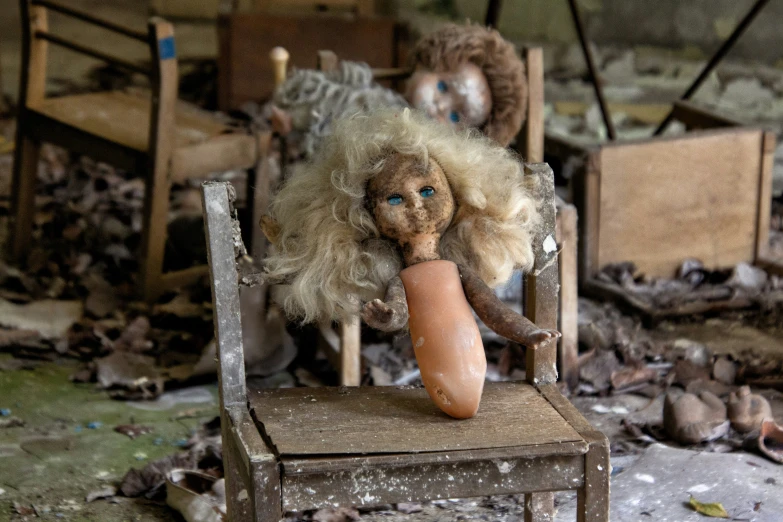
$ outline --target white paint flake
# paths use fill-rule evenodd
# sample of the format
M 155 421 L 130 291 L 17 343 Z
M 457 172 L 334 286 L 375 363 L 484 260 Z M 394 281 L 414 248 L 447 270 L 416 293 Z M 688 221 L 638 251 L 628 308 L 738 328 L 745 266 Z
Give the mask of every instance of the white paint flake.
M 704 484 L 699 484 L 695 486 L 694 486 L 687 491 L 690 493 L 702 493 L 710 490 L 711 488 L 712 487 Z
M 636 474 L 635 473 L 634 478 L 640 481 L 652 484 L 656 483 L 655 482 L 655 478 L 652 476 L 648 474 Z
M 557 247 L 556 241 L 551 234 L 543 241 L 543 246 L 544 252 L 548 254 L 552 252 L 556 251 Z

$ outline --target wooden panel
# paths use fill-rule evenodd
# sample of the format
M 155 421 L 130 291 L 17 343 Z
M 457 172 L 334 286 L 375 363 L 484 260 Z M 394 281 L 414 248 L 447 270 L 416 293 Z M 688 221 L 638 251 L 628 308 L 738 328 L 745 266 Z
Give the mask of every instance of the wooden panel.
M 538 393 L 533 387 L 523 383 L 486 383 L 480 411 L 474 418 L 457 421 L 447 416 L 435 406 L 423 388 L 407 387 L 383 387 L 253 390 L 248 395 L 255 420 L 263 423 L 263 428 L 281 455 L 292 455 L 426 452 L 508 447 L 580 440 L 578 434 Z
M 316 69 L 317 51 L 325 49 L 333 50 L 341 59 L 364 61 L 375 67 L 396 67 L 395 20 L 383 18 L 359 18 L 333 15 L 291 16 L 262 13 L 241 13 L 221 17 L 219 72 L 219 98 L 222 111 L 237 108 L 246 102 L 267 99 L 271 96 L 274 84 L 274 73 L 267 53 L 275 46 L 282 46 L 290 52 L 292 65 L 301 68 Z
M 672 117 L 677 120 L 682 122 L 689 129 L 706 129 L 724 127 L 738 127 L 743 126 L 741 122 L 732 118 L 716 113 L 706 108 L 689 101 L 679 100 L 674 103 L 672 110 Z
M 767 256 L 769 249 L 769 239 L 771 212 L 772 188 L 772 182 L 774 163 L 774 159 L 776 144 L 776 137 L 774 133 L 770 131 L 766 131 L 763 138 L 761 166 L 759 180 L 759 203 L 758 208 L 756 248 L 756 259 L 763 258 Z
M 690 257 L 699 258 L 709 268 L 732 266 L 741 261 L 752 261 L 755 257 L 755 247 L 762 131 L 751 129 L 733 129 L 720 131 L 696 132 L 677 138 L 602 146 L 600 158 L 600 196 L 589 201 L 600 201 L 598 242 L 588 247 L 597 249 L 597 264 L 591 267 L 594 272 L 610 262 L 633 261 L 642 272 L 653 276 L 672 277 L 683 260 Z
M 559 344 L 559 362 L 560 376 L 570 389 L 575 389 L 578 384 L 578 296 L 577 235 L 577 214 L 576 207 L 559 200 L 557 210 L 557 242 L 560 247 L 559 264 L 560 289 L 559 302 L 559 329 L 562 335 Z
M 140 151 L 147 151 L 149 139 L 151 106 L 150 97 L 133 95 L 120 92 L 102 92 L 48 99 L 35 109 L 45 116 L 132 149 Z M 177 106 L 175 118 L 177 126 L 176 146 L 183 146 L 204 141 L 219 134 L 226 132 L 228 128 L 215 120 L 195 110 L 187 110 L 181 104 Z
M 544 75 L 543 52 L 542 48 L 530 48 L 525 50 L 525 62 L 528 87 L 527 116 L 524 126 L 525 144 L 525 150 L 521 152 L 523 156 L 529 163 L 539 163 L 544 161 Z
M 435 463 L 421 467 L 414 466 L 388 469 L 368 468 L 324 474 L 283 474 L 283 511 L 311 509 L 325 506 L 344 505 L 362 506 L 389 503 L 508 494 L 535 491 L 549 491 L 579 488 L 583 484 L 584 456 L 547 457 L 536 459 L 492 459 L 483 461 L 456 463 Z
M 362 467 L 385 468 L 395 468 L 440 463 L 458 463 L 497 459 L 512 459 L 583 455 L 588 451 L 589 446 L 584 440 L 574 442 L 561 442 L 557 443 L 474 450 L 446 451 L 423 453 L 382 454 L 362 456 L 344 456 L 314 457 L 308 456 L 286 457 L 282 459 L 285 473 L 289 475 L 302 474 L 313 474 L 355 470 Z

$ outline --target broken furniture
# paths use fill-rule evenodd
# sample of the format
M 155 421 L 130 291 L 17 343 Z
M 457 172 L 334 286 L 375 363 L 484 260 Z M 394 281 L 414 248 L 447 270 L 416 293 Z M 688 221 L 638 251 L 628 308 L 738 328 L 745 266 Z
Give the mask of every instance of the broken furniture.
M 487 383 L 481 410 L 473 419 L 454 421 L 439 411 L 422 388 L 408 386 L 270 389 L 246 389 L 239 310 L 237 261 L 244 253 L 232 203 L 232 186 L 215 182 L 203 184 L 203 199 L 218 347 L 221 413 L 229 516 L 236 521 L 278 521 L 285 512 L 340 505 L 362 506 L 433 499 L 517 493 L 525 493 L 526 520 L 552 520 L 554 490 L 577 490 L 580 521 L 608 521 L 609 447 L 606 437 L 594 429 L 556 389 L 555 348 L 551 343 L 527 352 L 527 382 Z M 554 183 L 551 169 L 545 164 L 526 164 L 523 175 L 538 178 L 536 198 L 542 202 L 542 228 L 534 241 L 535 267 L 525 278 L 526 316 L 542 328 L 555 328 L 557 313 L 557 253 L 544 247 L 544 239 L 555 233 Z
M 218 103 L 221 110 L 237 109 L 246 102 L 264 100 L 271 97 L 274 77 L 272 65 L 267 58 L 271 48 L 280 46 L 288 49 L 293 60 L 299 67 L 313 69 L 317 52 L 322 49 L 331 49 L 348 59 L 370 63 L 379 67 L 390 68 L 398 66 L 403 60 L 402 46 L 406 38 L 404 25 L 391 18 L 376 16 L 372 1 L 361 0 L 312 1 L 288 0 L 274 3 L 280 8 L 273 11 L 260 9 L 271 2 L 257 2 L 258 9 L 248 12 L 233 12 L 220 14 L 218 22 L 219 56 L 218 61 Z M 314 7 L 319 4 L 333 8 L 351 9 L 352 13 L 338 12 L 316 12 Z M 292 8 L 303 5 L 313 7 L 311 12 L 292 14 Z
M 633 262 L 640 271 L 650 276 L 672 278 L 684 260 L 691 258 L 699 259 L 707 269 L 728 268 L 741 262 L 756 263 L 767 266 L 766 250 L 768 245 L 771 196 L 771 180 L 775 139 L 773 134 L 758 128 L 727 127 L 717 130 L 694 130 L 678 136 L 588 144 L 547 133 L 546 150 L 552 156 L 577 165 L 572 182 L 573 199 L 579 211 L 579 271 L 580 289 L 593 296 L 613 299 L 652 322 L 659 318 L 657 311 L 640 303 L 629 301 L 625 292 L 615 291 L 596 277 L 603 267 L 612 263 Z M 677 116 L 686 122 L 695 115 L 686 104 L 677 106 Z M 693 308 L 689 314 L 701 312 Z
M 23 39 L 22 67 L 13 176 L 11 255 L 18 260 L 23 259 L 33 242 L 32 228 L 35 211 L 35 190 L 40 142 L 50 142 L 145 177 L 145 189 L 138 287 L 143 298 L 153 301 L 166 290 L 194 281 L 207 273 L 206 265 L 195 266 L 182 271 L 163 273 L 164 249 L 166 242 L 170 184 L 220 171 L 255 168 L 259 158 L 265 158 L 270 135 L 255 136 L 235 131 L 196 108 L 177 102 L 177 62 L 173 26 L 159 18 L 150 20 L 147 32 L 137 31 L 48 0 L 21 0 Z M 49 42 L 146 76 L 150 78 L 151 92 L 145 95 L 136 95 L 123 92 L 99 92 L 50 98 L 45 94 L 47 50 Z M 151 66 L 132 63 L 51 33 L 48 29 L 47 14 L 48 9 L 139 41 L 150 48 Z M 253 194 L 248 190 L 250 203 Z

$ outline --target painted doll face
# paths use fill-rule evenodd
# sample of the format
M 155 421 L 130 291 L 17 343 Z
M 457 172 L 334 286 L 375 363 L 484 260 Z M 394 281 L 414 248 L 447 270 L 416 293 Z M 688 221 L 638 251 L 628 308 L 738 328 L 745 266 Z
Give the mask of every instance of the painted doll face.
M 418 250 L 421 240 L 434 241 L 430 246 L 436 253 L 440 235 L 445 231 L 451 222 L 455 211 L 455 201 L 444 173 L 438 163 L 431 158 L 428 165 L 423 165 L 420 158 L 396 154 L 388 159 L 382 172 L 371 180 L 368 187 L 367 202 L 379 231 L 383 236 L 399 243 L 404 252 L 416 242 Z
M 469 127 L 480 127 L 488 120 L 492 107 L 491 92 L 486 77 L 478 66 L 467 61 L 453 71 L 445 72 L 436 72 L 425 70 L 416 70 L 408 81 L 406 97 L 415 108 L 422 110 L 437 120 L 455 125 Z

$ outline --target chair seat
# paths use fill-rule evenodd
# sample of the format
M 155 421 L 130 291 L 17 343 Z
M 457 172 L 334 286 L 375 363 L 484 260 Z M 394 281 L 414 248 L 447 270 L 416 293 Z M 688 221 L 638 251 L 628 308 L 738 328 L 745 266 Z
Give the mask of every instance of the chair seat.
M 533 386 L 522 382 L 486 383 L 479 413 L 475 417 L 465 420 L 453 420 L 438 409 L 423 388 L 407 386 L 391 386 L 344 388 L 250 389 L 248 395 L 249 406 L 256 422 L 281 456 L 308 456 L 412 453 L 491 449 L 583 441 L 582 437 L 575 430 Z
M 151 108 L 151 99 L 148 95 L 134 94 L 117 91 L 100 92 L 45 99 L 41 105 L 31 109 L 39 113 L 67 125 L 138 151 L 146 152 L 148 148 Z M 182 147 L 206 141 L 215 136 L 228 132 L 230 128 L 196 108 L 178 102 L 176 110 L 176 147 Z

